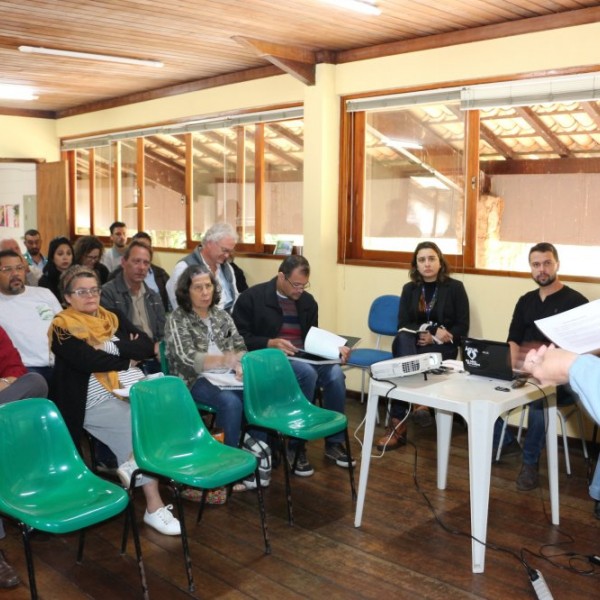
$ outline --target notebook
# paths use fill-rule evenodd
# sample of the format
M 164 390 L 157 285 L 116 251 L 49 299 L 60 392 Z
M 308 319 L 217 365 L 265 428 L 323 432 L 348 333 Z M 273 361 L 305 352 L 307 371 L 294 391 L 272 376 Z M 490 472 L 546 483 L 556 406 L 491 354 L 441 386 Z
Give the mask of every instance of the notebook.
M 470 338 L 463 339 L 462 353 L 464 370 L 471 374 L 481 376 L 505 380 L 509 381 L 518 378 L 527 377 L 526 373 L 519 371 L 514 371 L 512 365 L 510 347 L 508 342 L 502 342 Z

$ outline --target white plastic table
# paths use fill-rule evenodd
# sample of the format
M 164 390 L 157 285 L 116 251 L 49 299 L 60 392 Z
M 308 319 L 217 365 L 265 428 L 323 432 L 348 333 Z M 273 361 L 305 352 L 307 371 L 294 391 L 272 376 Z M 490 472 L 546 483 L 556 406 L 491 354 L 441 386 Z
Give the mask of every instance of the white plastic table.
M 461 415 L 467 423 L 468 433 L 471 523 L 472 536 L 486 542 L 492 454 L 493 430 L 496 419 L 507 411 L 543 397 L 542 391 L 530 383 L 521 388 L 512 389 L 509 382 L 460 373 L 450 373 L 440 375 L 428 374 L 426 381 L 422 374 L 386 381 L 370 380 L 355 521 L 355 527 L 361 527 L 370 463 L 379 395 L 435 409 L 437 429 L 437 488 L 446 489 L 448 461 L 454 412 Z M 552 520 L 552 524 L 559 524 L 559 506 L 555 387 L 546 385 L 543 389 L 548 399 L 546 441 Z M 475 574 L 484 572 L 485 562 L 485 546 L 472 539 L 472 570 Z M 509 388 L 509 391 L 499 391 L 496 387 Z

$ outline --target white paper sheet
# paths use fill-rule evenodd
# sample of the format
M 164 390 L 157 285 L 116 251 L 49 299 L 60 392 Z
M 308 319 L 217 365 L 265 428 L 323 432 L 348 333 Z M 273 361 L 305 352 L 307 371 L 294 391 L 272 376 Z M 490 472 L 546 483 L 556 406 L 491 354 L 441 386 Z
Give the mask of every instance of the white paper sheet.
M 596 300 L 570 310 L 543 319 L 535 320 L 537 326 L 556 346 L 578 354 L 593 353 L 600 351 L 600 300 Z

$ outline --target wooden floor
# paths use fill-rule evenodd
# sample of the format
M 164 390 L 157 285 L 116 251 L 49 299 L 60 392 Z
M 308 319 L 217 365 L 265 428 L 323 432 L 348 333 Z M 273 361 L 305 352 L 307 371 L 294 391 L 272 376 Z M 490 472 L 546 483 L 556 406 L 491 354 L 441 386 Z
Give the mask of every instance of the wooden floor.
M 325 598 L 329 600 L 358 598 L 389 599 L 526 599 L 535 597 L 523 566 L 515 556 L 526 547 L 525 560 L 542 571 L 555 599 L 600 598 L 599 567 L 593 576 L 563 570 L 538 557 L 544 543 L 565 544 L 544 549 L 547 554 L 563 553 L 600 554 L 600 523 L 592 515 L 593 504 L 587 495 L 586 465 L 574 441 L 571 445 L 574 476 L 567 478 L 561 461 L 561 531 L 551 525 L 545 465 L 541 466 L 544 487 L 528 493 L 516 491 L 514 481 L 521 462 L 515 457 L 493 467 L 488 542 L 508 549 L 511 553 L 487 549 L 485 574 L 471 574 L 471 543 L 467 536 L 449 533 L 439 523 L 413 481 L 415 450 L 410 446 L 372 461 L 363 525 L 359 530 L 353 526 L 354 506 L 350 499 L 347 472 L 325 461 L 320 441 L 309 446 L 309 458 L 316 468 L 314 477 L 292 480 L 296 526 L 287 526 L 282 471 L 276 470 L 266 497 L 272 556 L 264 555 L 255 493 L 236 494 L 225 506 L 208 508 L 201 524 L 195 527 L 196 504 L 185 503 L 197 592 L 188 593 L 179 538 L 164 537 L 141 524 L 143 555 L 152 599 L 207 598 Z M 76 535 L 35 541 L 34 551 L 38 588 L 42 599 L 125 599 L 141 597 L 132 543 L 125 558 L 118 555 L 122 523 L 120 519 L 89 532 L 83 565 L 75 565 Z M 446 529 L 469 533 L 468 461 L 466 431 L 455 423 L 447 491 L 436 490 L 435 426 L 425 430 L 410 426 L 409 433 L 418 450 L 417 473 L 419 484 Z M 7 523 L 7 536 L 0 544 L 24 581 L 14 590 L 0 590 L 0 598 L 29 598 L 24 556 L 17 528 Z M 348 412 L 354 431 L 365 410 L 355 399 L 349 399 Z M 574 560 L 574 568 L 588 571 L 590 564 Z M 139 519 L 143 511 L 141 493 L 135 502 Z M 554 562 L 567 567 L 568 557 L 556 557 Z M 357 457 L 361 451 L 356 439 L 352 448 Z

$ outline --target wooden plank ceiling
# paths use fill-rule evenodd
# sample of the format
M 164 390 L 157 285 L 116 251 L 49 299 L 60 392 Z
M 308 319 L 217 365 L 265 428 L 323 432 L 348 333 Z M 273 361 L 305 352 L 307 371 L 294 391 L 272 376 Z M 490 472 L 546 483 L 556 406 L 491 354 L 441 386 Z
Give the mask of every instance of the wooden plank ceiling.
M 430 0 L 377 0 L 382 13 L 378 16 L 367 16 L 341 9 L 322 0 L 166 0 L 157 1 L 137 0 L 0 0 L 0 83 L 32 85 L 40 97 L 34 102 L 0 100 L 0 114 L 29 114 L 23 111 L 38 111 L 43 116 L 58 117 L 214 85 L 220 82 L 274 75 L 285 70 L 310 84 L 315 62 L 346 62 L 370 57 L 409 51 L 418 48 L 444 45 L 596 21 L 600 19 L 600 0 Z M 18 45 L 25 45 L 159 60 L 165 64 L 163 68 L 132 66 L 78 59 L 26 54 L 18 51 Z

